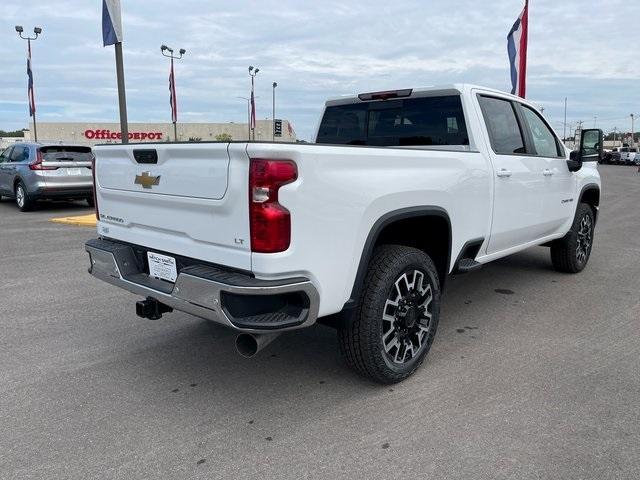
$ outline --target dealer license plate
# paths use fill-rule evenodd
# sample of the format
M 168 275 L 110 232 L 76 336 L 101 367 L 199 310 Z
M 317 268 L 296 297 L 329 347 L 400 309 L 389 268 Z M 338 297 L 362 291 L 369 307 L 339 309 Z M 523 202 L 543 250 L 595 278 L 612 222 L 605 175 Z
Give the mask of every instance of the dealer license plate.
M 153 277 L 171 282 L 175 282 L 177 277 L 176 258 L 152 252 L 147 252 L 147 255 L 149 267 L 149 275 Z
M 81 169 L 79 168 L 67 168 L 67 175 L 72 176 L 80 176 L 81 174 Z

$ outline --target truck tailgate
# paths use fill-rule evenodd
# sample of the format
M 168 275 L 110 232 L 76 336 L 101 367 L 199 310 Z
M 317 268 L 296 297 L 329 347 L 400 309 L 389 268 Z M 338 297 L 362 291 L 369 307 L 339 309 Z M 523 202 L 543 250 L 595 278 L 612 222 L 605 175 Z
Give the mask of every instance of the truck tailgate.
M 103 236 L 143 246 L 152 249 L 246 270 L 251 268 L 248 209 L 248 159 L 244 150 L 236 147 L 231 154 L 227 143 L 194 143 L 182 144 L 110 145 L 96 147 L 96 192 L 100 220 L 97 232 Z

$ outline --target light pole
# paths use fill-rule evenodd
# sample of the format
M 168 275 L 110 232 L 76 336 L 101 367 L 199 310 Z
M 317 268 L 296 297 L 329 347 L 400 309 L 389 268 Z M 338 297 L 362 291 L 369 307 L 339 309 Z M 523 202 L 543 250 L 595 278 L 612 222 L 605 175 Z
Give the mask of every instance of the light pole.
M 632 146 L 635 146 L 635 141 L 634 122 L 634 113 L 630 114 L 631 120 L 631 126 Z
M 172 113 L 172 121 L 174 129 L 174 141 L 178 141 L 177 134 L 177 104 L 174 69 L 174 59 L 178 60 L 181 59 L 186 52 L 186 50 L 181 48 L 178 55 L 173 54 L 173 49 L 163 44 L 161 47 L 161 52 L 163 56 L 170 58 L 170 73 L 169 80 L 170 98 L 170 102 Z
M 276 142 L 275 141 L 275 121 L 276 123 L 275 114 L 275 97 L 276 87 L 278 86 L 277 82 L 273 82 L 272 87 L 272 141 Z
M 250 119 L 250 130 L 252 134 L 251 136 L 254 141 L 255 139 L 255 132 L 256 114 L 255 99 L 254 92 L 255 84 L 254 80 L 259 71 L 259 68 L 255 68 L 252 66 L 248 67 L 249 74 L 251 78 L 251 91 L 250 100 L 251 104 Z
M 27 40 L 28 44 L 27 70 L 28 80 L 28 90 L 29 112 L 33 118 L 34 136 L 34 141 L 37 141 L 36 111 L 32 69 L 31 64 L 31 41 L 37 39 L 42 30 L 40 27 L 34 27 L 33 31 L 35 35 L 34 37 L 24 36 L 23 35 L 24 30 L 22 26 L 16 24 L 15 29 L 20 38 Z

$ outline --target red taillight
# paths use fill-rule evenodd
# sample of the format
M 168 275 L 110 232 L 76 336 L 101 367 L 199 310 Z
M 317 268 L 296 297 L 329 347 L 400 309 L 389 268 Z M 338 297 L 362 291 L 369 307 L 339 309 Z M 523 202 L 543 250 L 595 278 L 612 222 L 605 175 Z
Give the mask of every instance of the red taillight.
M 289 247 L 291 238 L 291 221 L 290 212 L 284 207 L 278 203 L 278 191 L 280 187 L 297 180 L 297 166 L 293 161 L 283 160 L 251 159 L 249 177 L 249 199 L 250 219 L 251 251 L 259 253 L 272 253 L 284 251 Z
M 37 150 L 36 160 L 32 163 L 28 165 L 31 170 L 55 170 L 59 167 L 53 166 L 44 166 L 42 165 L 43 159 L 42 154 L 40 150 Z
M 94 155 L 92 155 L 92 167 L 91 165 L 93 184 L 93 197 L 94 201 L 95 215 L 97 220 L 100 220 L 99 213 L 97 198 L 96 172 L 96 159 Z

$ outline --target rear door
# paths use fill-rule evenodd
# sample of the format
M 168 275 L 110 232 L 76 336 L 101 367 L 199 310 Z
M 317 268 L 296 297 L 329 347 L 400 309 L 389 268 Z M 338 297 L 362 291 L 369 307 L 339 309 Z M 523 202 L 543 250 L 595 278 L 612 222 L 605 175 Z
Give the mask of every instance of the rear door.
M 0 192 L 7 193 L 12 193 L 9 186 L 10 182 L 10 177 L 8 161 L 9 162 L 11 152 L 13 147 L 7 147 L 0 155 Z
M 3 169 L 7 178 L 8 188 L 13 189 L 13 183 L 20 173 L 20 167 L 29 160 L 29 152 L 30 150 L 28 146 L 23 144 L 14 145 L 7 163 L 5 161 Z M 25 177 L 21 177 L 26 184 L 27 191 L 31 189 L 31 186 Z
M 93 155 L 90 147 L 80 146 L 71 146 L 57 145 L 55 146 L 44 146 L 39 148 L 42 161 L 42 165 L 45 169 L 40 172 L 44 177 L 48 189 L 66 189 L 70 190 L 91 188 L 92 184 L 92 177 L 91 170 Z
M 523 121 L 514 102 L 507 98 L 480 94 L 478 97 L 491 147 L 489 153 L 494 169 L 494 203 L 491 233 L 487 251 L 489 254 L 509 249 L 537 239 L 543 236 L 545 229 L 542 211 L 545 194 L 545 180 L 543 173 L 547 163 L 543 159 L 527 152 Z

